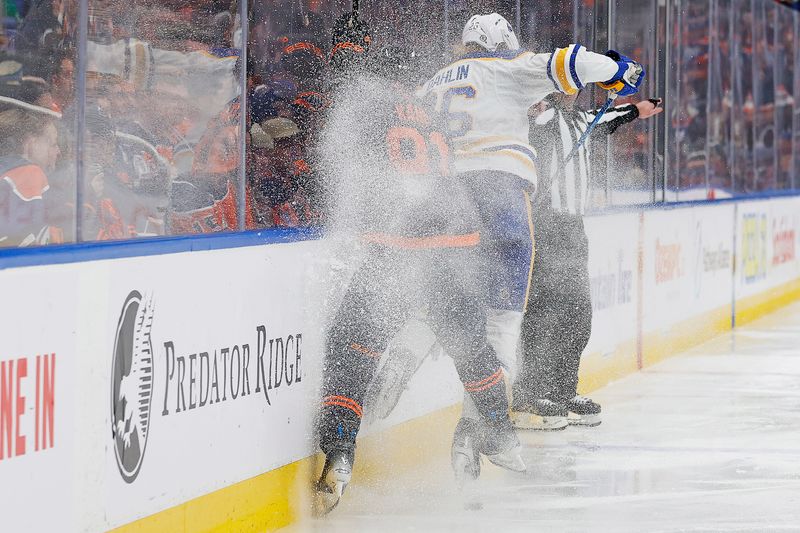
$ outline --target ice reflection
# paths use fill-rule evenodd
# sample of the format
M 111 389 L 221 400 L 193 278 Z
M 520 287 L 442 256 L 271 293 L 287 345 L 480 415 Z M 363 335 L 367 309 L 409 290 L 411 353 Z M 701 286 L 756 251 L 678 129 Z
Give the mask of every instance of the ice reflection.
M 449 428 L 442 428 L 443 438 L 424 436 L 440 459 L 406 476 L 351 485 L 349 497 L 326 521 L 300 523 L 295 530 L 336 531 L 591 531 L 796 531 L 800 520 L 800 430 L 800 303 L 761 321 L 615 383 L 594 394 L 604 407 L 604 423 L 597 428 L 569 429 L 560 433 L 524 433 L 527 474 L 515 476 L 486 464 L 477 489 L 466 495 L 454 494 L 447 451 Z

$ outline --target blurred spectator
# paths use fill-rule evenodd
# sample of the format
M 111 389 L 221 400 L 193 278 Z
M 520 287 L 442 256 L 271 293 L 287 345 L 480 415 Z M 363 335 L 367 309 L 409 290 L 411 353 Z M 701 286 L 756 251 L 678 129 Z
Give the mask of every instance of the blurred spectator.
M 122 149 L 118 140 L 118 134 L 109 118 L 100 108 L 93 108 L 86 111 L 86 150 L 87 158 L 85 164 L 85 201 L 83 212 L 84 238 L 91 240 L 109 240 L 163 234 L 164 223 L 163 217 L 167 207 L 168 199 L 166 190 L 135 189 L 120 154 Z M 133 144 L 134 154 L 147 153 L 147 142 L 130 135 L 123 135 L 123 139 Z M 151 157 L 159 157 L 153 147 Z
M 59 228 L 51 227 L 48 221 L 43 197 L 49 188 L 48 173 L 54 169 L 60 153 L 55 122 L 61 115 L 46 108 L 4 96 L 0 100 L 0 246 L 26 246 L 62 242 L 63 238 Z

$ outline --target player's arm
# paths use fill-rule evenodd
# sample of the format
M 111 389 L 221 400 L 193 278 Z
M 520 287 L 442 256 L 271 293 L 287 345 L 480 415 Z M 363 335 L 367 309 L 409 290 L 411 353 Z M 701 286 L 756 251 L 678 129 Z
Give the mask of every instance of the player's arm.
M 515 62 L 515 77 L 525 93 L 533 97 L 534 103 L 553 91 L 571 95 L 576 93 L 590 83 L 597 83 L 605 89 L 615 91 L 622 96 L 634 94 L 643 81 L 645 74 L 643 67 L 636 62 L 614 51 L 610 51 L 603 55 L 586 50 L 582 45 L 574 44 L 558 49 L 551 54 L 522 54 Z
M 643 67 L 635 61 L 612 50 L 603 55 L 589 51 L 579 44 L 572 44 L 565 48 L 558 49 L 549 56 L 547 67 L 548 76 L 557 90 L 566 94 L 575 94 L 579 90 L 591 83 L 596 83 L 606 90 L 613 90 L 622 96 L 634 94 L 644 79 L 645 73 Z
M 616 132 L 619 127 L 632 122 L 638 119 L 646 119 L 662 113 L 664 109 L 660 107 L 661 99 L 649 99 L 633 104 L 626 104 L 613 107 L 608 110 L 601 118 L 595 131 L 598 133 L 612 134 Z M 590 123 L 596 118 L 597 110 L 585 112 L 586 121 Z

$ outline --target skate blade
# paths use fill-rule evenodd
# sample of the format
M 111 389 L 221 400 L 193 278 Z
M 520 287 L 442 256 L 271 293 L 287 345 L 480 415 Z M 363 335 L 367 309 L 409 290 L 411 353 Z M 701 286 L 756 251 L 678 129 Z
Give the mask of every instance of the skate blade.
M 313 496 L 312 507 L 312 513 L 315 518 L 320 518 L 330 513 L 338 504 L 341 498 L 341 491 L 329 492 L 328 487 L 325 488 L 316 490 Z
M 595 427 L 601 424 L 602 420 L 600 414 L 581 415 L 579 414 L 570 412 L 567 419 L 569 425 L 589 427 Z
M 472 460 L 469 454 L 463 452 L 459 452 L 454 450 L 452 454 L 452 465 L 457 485 L 461 491 L 468 485 L 476 481 L 478 477 L 474 474 L 474 470 L 472 467 Z
M 513 425 L 516 429 L 545 431 L 555 431 L 565 429 L 569 424 L 567 417 L 557 416 L 542 416 L 530 413 L 519 411 L 511 411 L 510 416 Z
M 351 478 L 351 470 L 344 468 L 339 468 L 333 467 L 327 474 L 324 479 L 321 479 L 317 484 L 312 503 L 312 514 L 318 518 L 326 515 L 332 511 L 338 504 Z
M 526 472 L 526 466 L 521 456 L 521 445 L 517 445 L 508 451 L 493 455 L 486 455 L 487 459 L 494 464 L 502 468 L 516 472 Z

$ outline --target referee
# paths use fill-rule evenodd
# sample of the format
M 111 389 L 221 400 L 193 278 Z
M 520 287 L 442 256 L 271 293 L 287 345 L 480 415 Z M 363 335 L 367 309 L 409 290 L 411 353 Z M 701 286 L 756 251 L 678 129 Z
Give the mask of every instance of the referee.
M 581 355 L 590 338 L 592 315 L 591 295 L 588 265 L 588 241 L 584 228 L 583 216 L 588 202 L 592 175 L 590 143 L 585 143 L 565 166 L 564 160 L 595 117 L 595 112 L 586 112 L 575 108 L 575 97 L 557 94 L 546 98 L 544 110 L 530 121 L 530 142 L 538 154 L 539 187 L 536 193 L 534 215 L 535 256 L 530 300 L 522 323 L 520 367 L 513 394 L 512 419 L 517 429 L 562 430 L 569 424 L 592 426 L 600 424 L 601 407 L 590 399 L 577 395 L 578 374 Z M 661 112 L 660 99 L 612 107 L 603 117 L 592 135 L 612 134 L 621 126 L 637 119 L 649 118 Z

